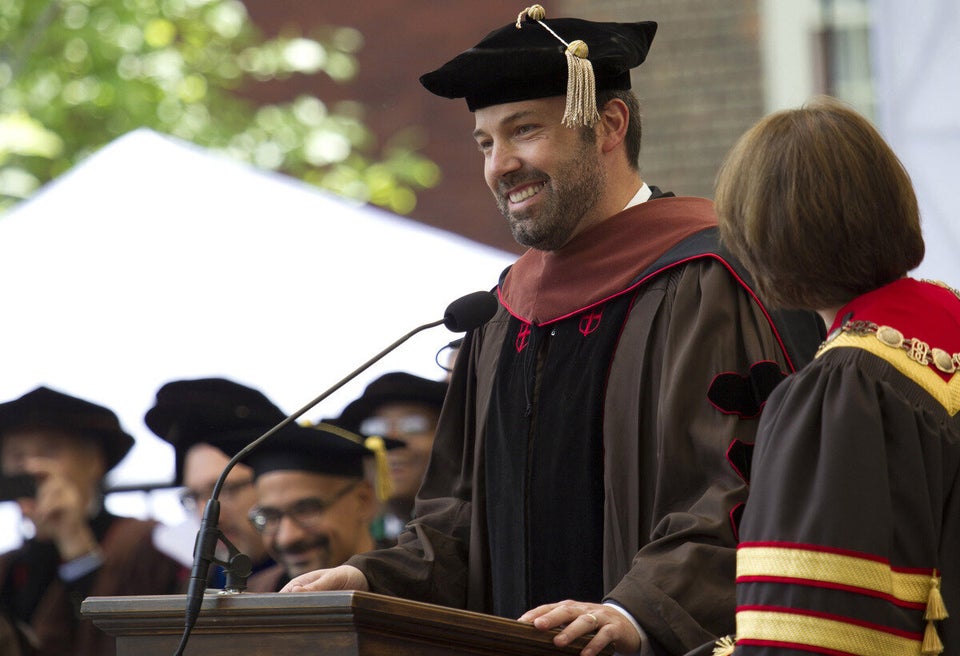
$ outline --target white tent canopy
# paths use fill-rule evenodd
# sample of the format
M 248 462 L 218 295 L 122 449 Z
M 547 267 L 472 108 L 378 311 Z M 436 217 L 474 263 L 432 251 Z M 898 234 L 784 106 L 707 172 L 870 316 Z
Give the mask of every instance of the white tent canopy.
M 10 400 L 42 384 L 109 406 L 138 443 L 110 479 L 113 485 L 168 482 L 173 472 L 172 448 L 149 432 L 142 419 L 160 385 L 172 379 L 223 376 L 260 389 L 287 412 L 295 411 L 413 327 L 441 318 L 448 303 L 469 292 L 491 288 L 514 256 L 368 206 L 357 206 L 289 178 L 259 171 L 144 129 L 118 139 L 0 219 L 0 301 L 5 317 L 0 333 L 0 401 Z M 435 362 L 436 352 L 457 336 L 440 327 L 418 335 L 304 416 L 309 419 L 334 416 L 372 379 L 388 370 L 403 370 L 437 380 L 445 375 Z
M 925 260 L 912 275 L 943 280 L 955 287 L 960 285 L 960 223 L 957 219 L 955 189 L 960 173 L 960 77 L 957 61 L 960 56 L 960 4 L 952 0 L 918 0 L 910 5 L 909 19 L 905 19 L 903 5 L 892 0 L 874 0 L 871 5 L 874 25 L 872 47 L 877 92 L 878 124 L 911 175 L 920 206 L 926 249 Z

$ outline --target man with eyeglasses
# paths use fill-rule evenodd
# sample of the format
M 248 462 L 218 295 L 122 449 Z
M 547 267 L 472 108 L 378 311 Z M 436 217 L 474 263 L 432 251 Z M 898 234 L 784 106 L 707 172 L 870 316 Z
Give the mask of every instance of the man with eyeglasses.
M 199 520 L 219 476 L 231 458 L 248 444 L 285 418 L 285 414 L 259 391 L 221 377 L 171 381 L 157 391 L 155 405 L 146 412 L 145 422 L 154 433 L 175 447 L 175 482 L 184 485 L 180 498 L 185 510 Z M 252 468 L 239 462 L 229 474 L 218 497 L 221 504 L 219 527 L 227 538 L 238 550 L 251 558 L 254 573 L 269 567 L 275 563 L 267 552 L 260 534 L 248 521 L 247 515 L 256 502 Z M 225 582 L 224 570 L 218 566 L 211 569 L 210 587 L 222 588 Z
M 398 535 L 413 516 L 414 501 L 425 474 L 433 444 L 437 424 L 447 388 L 447 383 L 431 380 L 403 372 L 391 372 L 379 377 L 368 385 L 361 396 L 346 407 L 338 420 L 342 426 L 365 436 L 379 436 L 399 441 L 402 445 L 387 452 L 393 493 L 386 503 L 385 511 L 374 523 L 373 530 L 379 546 L 395 545 Z
M 340 565 L 353 555 L 373 549 L 375 545 L 370 526 L 380 507 L 373 483 L 365 476 L 367 463 L 375 454 L 360 436 L 327 422 L 311 426 L 291 424 L 276 433 L 248 456 L 247 461 L 253 470 L 258 502 L 249 513 L 249 522 L 260 534 L 266 547 L 278 564 L 251 577 L 247 589 L 252 592 L 276 592 L 294 577 L 312 570 Z

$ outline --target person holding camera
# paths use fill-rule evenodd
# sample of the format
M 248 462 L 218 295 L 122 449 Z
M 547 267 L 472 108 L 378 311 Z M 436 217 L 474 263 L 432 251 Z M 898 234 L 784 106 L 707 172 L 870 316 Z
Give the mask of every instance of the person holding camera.
M 21 547 L 0 556 L 0 633 L 17 636 L 5 641 L 4 649 L 16 654 L 95 656 L 116 654 L 114 640 L 80 617 L 80 604 L 85 597 L 174 593 L 180 589 L 185 571 L 179 564 L 157 550 L 152 543 L 153 522 L 115 516 L 106 511 L 103 504 L 102 482 L 106 473 L 121 461 L 133 444 L 135 439 L 123 430 L 116 415 L 108 408 L 41 386 L 15 400 L 0 404 L 0 468 L 7 481 L 21 481 L 16 500 L 27 527 L 33 527 Z

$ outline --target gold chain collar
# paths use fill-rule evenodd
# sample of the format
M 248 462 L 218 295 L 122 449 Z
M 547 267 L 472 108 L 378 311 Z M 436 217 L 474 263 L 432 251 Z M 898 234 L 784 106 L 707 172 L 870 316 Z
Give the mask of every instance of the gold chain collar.
M 855 336 L 873 335 L 883 344 L 889 347 L 903 350 L 913 360 L 926 366 L 932 366 L 946 374 L 952 374 L 960 368 L 960 353 L 951 354 L 945 350 L 935 347 L 931 348 L 927 343 L 915 338 L 905 338 L 902 332 L 892 327 L 879 325 L 870 321 L 856 320 L 848 320 L 831 334 L 818 348 L 818 356 L 832 340 L 842 333 L 848 333 Z M 921 282 L 935 285 L 948 290 L 960 300 L 960 291 L 941 281 L 925 279 Z

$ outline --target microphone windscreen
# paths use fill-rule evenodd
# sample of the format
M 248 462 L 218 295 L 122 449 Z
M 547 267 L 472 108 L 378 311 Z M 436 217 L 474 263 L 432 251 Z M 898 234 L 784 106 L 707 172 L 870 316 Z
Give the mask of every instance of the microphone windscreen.
M 444 326 L 454 332 L 465 332 L 479 327 L 492 318 L 498 309 L 499 304 L 496 297 L 489 291 L 478 291 L 464 296 L 452 302 L 447 308 L 444 315 Z

